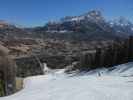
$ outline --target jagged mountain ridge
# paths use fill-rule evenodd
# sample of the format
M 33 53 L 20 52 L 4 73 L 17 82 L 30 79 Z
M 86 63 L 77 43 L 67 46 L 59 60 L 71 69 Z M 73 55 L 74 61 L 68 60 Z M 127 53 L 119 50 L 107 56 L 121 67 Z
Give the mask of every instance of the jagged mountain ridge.
M 63 18 L 56 22 L 48 22 L 44 27 L 40 27 L 36 28 L 33 29 L 35 33 L 53 33 L 52 35 L 54 36 L 55 35 L 59 36 L 66 35 L 65 38 L 67 38 L 67 35 L 71 34 L 68 36 L 70 39 L 73 35 L 74 38 L 79 38 L 77 39 L 81 40 L 81 38 L 89 40 L 92 39 L 112 39 L 120 37 L 120 38 L 124 38 L 130 36 L 128 35 L 133 35 L 133 26 L 131 22 L 127 20 L 120 18 L 116 20 L 110 22 L 106 20 L 105 19 L 100 11 L 96 11 L 94 10 L 87 13 L 83 14 L 79 16 L 67 16 Z M 50 35 L 52 34 L 48 34 Z
M 15 25 L 11 25 L 5 21 L 0 21 L 0 36 L 1 34 L 4 38 L 8 34 L 9 37 L 44 37 L 42 38 L 46 37 L 55 38 L 53 37 L 66 38 L 72 39 L 76 38 L 79 40 L 88 39 L 86 40 L 95 39 L 113 39 L 116 37 L 126 37 L 130 35 L 133 35 L 133 24 L 129 21 L 122 17 L 119 18 L 119 19 L 111 21 L 108 21 L 103 17 L 101 12 L 96 10 L 93 10 L 78 16 L 67 16 L 63 18 L 56 22 L 48 22 L 46 25 L 38 27 L 30 28 L 24 28 L 16 27 Z M 79 38 L 84 38 L 82 39 Z

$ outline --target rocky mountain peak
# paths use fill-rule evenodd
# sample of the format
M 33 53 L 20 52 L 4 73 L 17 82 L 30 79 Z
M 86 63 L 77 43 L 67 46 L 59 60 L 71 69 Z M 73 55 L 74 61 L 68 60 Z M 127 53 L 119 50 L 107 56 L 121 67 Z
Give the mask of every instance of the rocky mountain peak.
M 0 28 L 2 28 L 9 25 L 9 23 L 5 22 L 7 21 L 1 20 L 0 21 Z
M 11 28 L 9 29 L 16 28 L 16 26 L 6 21 L 2 20 L 0 20 L 0 27 L 1 29 L 6 28 Z
M 93 10 L 88 12 L 84 15 L 89 17 L 91 16 L 92 17 L 101 17 L 102 15 L 100 11 L 96 10 Z
M 67 16 L 61 19 L 61 22 L 66 22 L 79 21 L 77 22 L 85 20 L 96 22 L 99 21 L 103 21 L 104 19 L 101 12 L 97 10 L 94 10 L 90 11 L 86 13 L 79 16 Z

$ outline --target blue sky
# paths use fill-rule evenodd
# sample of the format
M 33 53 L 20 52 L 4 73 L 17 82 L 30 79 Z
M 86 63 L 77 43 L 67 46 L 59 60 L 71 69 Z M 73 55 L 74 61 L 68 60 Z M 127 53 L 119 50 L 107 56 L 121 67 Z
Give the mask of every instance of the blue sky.
M 24 26 L 32 26 L 43 25 L 48 21 L 53 20 L 57 20 L 62 17 L 69 15 L 79 15 L 83 13 L 85 13 L 93 9 L 97 9 L 101 10 L 103 14 L 107 19 L 111 19 L 116 18 L 120 16 L 123 16 L 127 18 L 132 21 L 133 21 L 133 0 L 0 0 L 0 19 L 3 20 L 9 21 L 9 22 Z

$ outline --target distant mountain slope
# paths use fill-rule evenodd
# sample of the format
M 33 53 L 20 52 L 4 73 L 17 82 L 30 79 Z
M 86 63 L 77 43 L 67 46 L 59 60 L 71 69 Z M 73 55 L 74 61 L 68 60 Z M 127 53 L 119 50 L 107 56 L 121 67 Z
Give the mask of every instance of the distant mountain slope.
M 60 37 L 64 36 L 66 38 L 68 37 L 72 39 L 83 40 L 98 40 L 120 38 L 118 37 L 123 38 L 130 36 L 128 35 L 133 35 L 133 24 L 129 21 L 123 18 L 120 18 L 116 20 L 110 22 L 106 20 L 105 19 L 102 15 L 100 11 L 93 10 L 89 12 L 81 15 L 79 16 L 68 16 L 60 19 L 59 21 L 55 22 L 51 22 L 47 23 L 44 27 L 37 27 L 33 29 L 33 32 L 39 34 L 49 34 L 46 36 L 51 36 L 51 34 L 56 37 Z
M 37 38 L 35 37 L 44 38 L 54 38 L 59 39 L 78 40 L 105 40 L 119 38 L 124 38 L 130 36 L 128 35 L 133 35 L 133 24 L 125 18 L 121 17 L 118 19 L 111 21 L 107 21 L 103 16 L 101 12 L 96 10 L 93 10 L 78 16 L 67 16 L 63 18 L 62 18 L 58 21 L 48 22 L 46 25 L 38 27 L 30 28 L 23 28 L 17 27 L 14 25 L 10 24 L 5 21 L 0 20 L 0 36 L 1 38 L 10 37 L 21 37 L 19 38 L 26 37 L 32 37 Z

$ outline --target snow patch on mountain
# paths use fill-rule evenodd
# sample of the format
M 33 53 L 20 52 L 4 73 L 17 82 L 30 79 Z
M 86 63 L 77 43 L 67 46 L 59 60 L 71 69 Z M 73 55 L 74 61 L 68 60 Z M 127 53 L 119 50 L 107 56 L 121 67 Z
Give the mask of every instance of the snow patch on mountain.
M 63 23 L 64 22 L 70 22 L 73 21 L 71 22 L 75 21 L 77 22 L 80 21 L 84 20 L 88 21 L 86 20 L 91 21 L 95 21 L 93 22 L 99 21 L 103 21 L 103 18 L 101 12 L 96 10 L 91 10 L 93 11 L 90 11 L 82 15 L 78 16 L 66 16 L 65 18 L 61 19 Z

